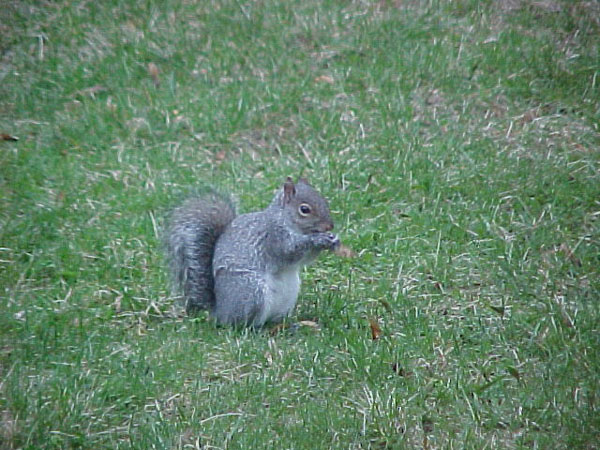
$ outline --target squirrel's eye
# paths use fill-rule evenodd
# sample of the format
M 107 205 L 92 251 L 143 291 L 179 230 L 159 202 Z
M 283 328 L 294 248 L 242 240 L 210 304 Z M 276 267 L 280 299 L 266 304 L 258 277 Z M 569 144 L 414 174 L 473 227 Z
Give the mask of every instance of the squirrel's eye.
M 304 216 L 309 215 L 311 212 L 311 208 L 310 206 L 306 204 L 302 204 L 301 206 L 300 204 L 299 211 L 302 216 Z

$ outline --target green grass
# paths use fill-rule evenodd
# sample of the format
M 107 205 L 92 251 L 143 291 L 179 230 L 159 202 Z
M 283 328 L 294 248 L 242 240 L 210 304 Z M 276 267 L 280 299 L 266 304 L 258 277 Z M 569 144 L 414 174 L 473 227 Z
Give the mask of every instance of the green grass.
M 5 1 L 0 12 L 0 131 L 20 138 L 0 143 L 0 448 L 598 448 L 600 433 L 600 65 L 600 6 L 592 1 L 249 1 L 45 1 Z M 349 260 L 326 254 L 307 270 L 294 320 L 313 320 L 320 325 L 277 334 L 216 328 L 206 317 L 188 319 L 170 289 L 159 238 L 169 211 L 191 192 L 211 184 L 235 194 L 243 212 L 263 208 L 287 175 L 306 175 L 330 200 L 338 232 L 357 255 Z M 382 336 L 373 341 L 369 322 L 378 321 Z M 158 87 L 147 68 L 151 62 L 159 68 Z

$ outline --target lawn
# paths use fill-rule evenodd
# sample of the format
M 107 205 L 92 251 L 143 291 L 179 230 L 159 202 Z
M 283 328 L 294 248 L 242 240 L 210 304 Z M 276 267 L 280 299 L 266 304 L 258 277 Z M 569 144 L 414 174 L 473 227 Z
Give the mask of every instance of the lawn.
M 600 5 L 597 1 L 531 0 L 304 0 L 148 0 L 64 1 L 6 0 L 0 10 L 0 448 L 278 448 L 473 448 L 598 449 L 600 440 Z M 217 326 L 205 315 L 187 317 L 169 279 L 161 238 L 170 209 L 208 185 L 231 193 L 243 213 L 264 208 L 287 176 L 305 176 L 329 199 L 337 231 L 350 254 L 325 254 L 305 272 L 297 309 L 289 321 L 301 324 L 288 329 L 234 330 Z

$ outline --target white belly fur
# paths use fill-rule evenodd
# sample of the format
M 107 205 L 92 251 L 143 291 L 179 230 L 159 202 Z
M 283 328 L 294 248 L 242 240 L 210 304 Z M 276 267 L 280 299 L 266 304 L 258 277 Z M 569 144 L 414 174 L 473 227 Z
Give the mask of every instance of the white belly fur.
M 300 270 L 300 266 L 293 266 L 284 271 L 274 274 L 267 275 L 267 289 L 263 313 L 261 318 L 261 322 L 281 320 L 289 314 L 295 306 L 300 286 L 300 279 L 299 274 Z

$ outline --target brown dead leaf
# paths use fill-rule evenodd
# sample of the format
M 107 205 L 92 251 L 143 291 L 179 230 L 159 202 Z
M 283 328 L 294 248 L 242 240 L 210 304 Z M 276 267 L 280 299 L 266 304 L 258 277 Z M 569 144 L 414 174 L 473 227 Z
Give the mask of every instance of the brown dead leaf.
M 334 254 L 341 257 L 346 258 L 353 258 L 357 255 L 356 254 L 351 248 L 345 245 L 341 244 L 334 250 Z
M 18 141 L 19 139 L 18 137 L 5 133 L 0 133 L 0 136 L 1 140 L 6 141 Z
M 317 83 L 321 83 L 334 84 L 334 80 L 333 77 L 326 75 L 322 75 L 317 77 L 313 80 Z
M 379 339 L 380 335 L 381 335 L 382 331 L 379 324 L 377 319 L 375 318 L 370 318 L 369 321 L 371 332 L 372 339 L 375 340 Z
M 316 322 L 308 320 L 298 321 L 299 324 L 305 326 L 317 329 L 319 328 L 319 326 Z
M 160 86 L 159 71 L 158 67 L 152 62 L 150 62 L 147 67 L 148 72 L 153 81 L 154 84 L 157 89 Z
M 290 327 L 289 326 L 287 323 L 280 323 L 274 326 L 269 330 L 269 334 L 272 336 L 276 336 L 276 335 Z
M 225 150 L 219 150 L 215 155 L 215 160 L 216 164 L 221 164 L 226 158 L 227 154 Z

